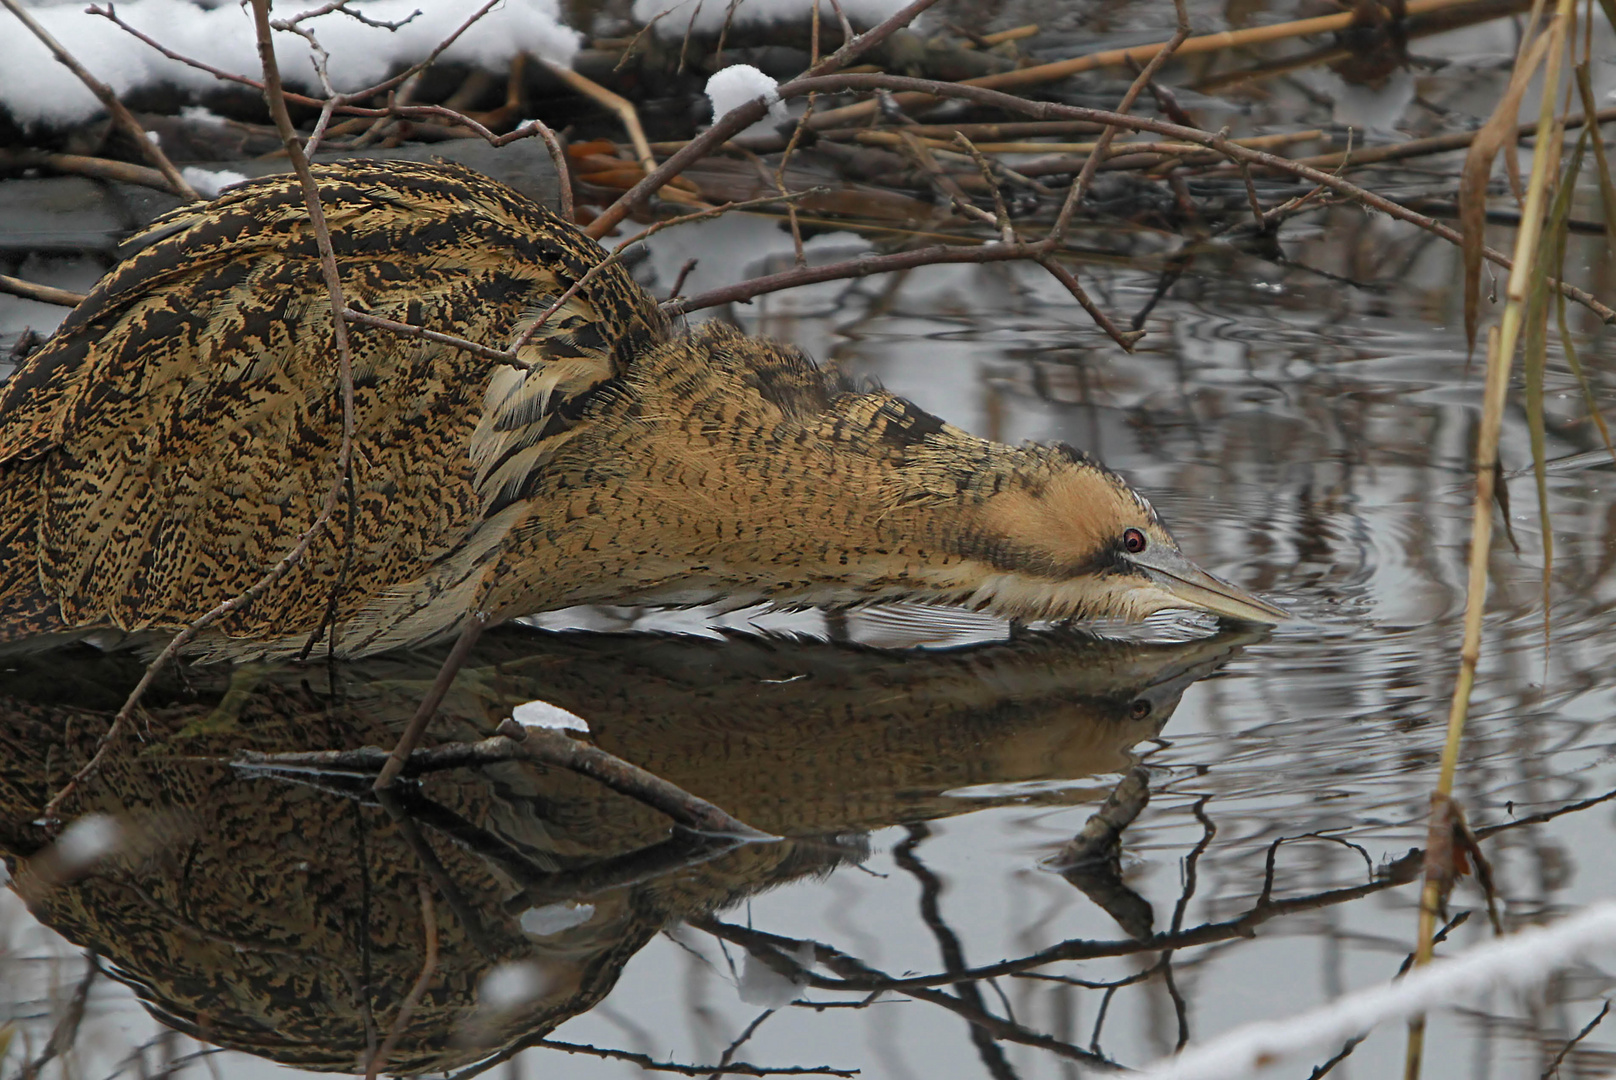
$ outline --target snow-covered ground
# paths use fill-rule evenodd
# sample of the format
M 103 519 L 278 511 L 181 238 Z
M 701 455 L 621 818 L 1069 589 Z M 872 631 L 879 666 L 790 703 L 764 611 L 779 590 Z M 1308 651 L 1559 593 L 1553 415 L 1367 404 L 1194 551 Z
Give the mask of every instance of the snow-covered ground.
M 482 6 L 480 0 L 368 0 L 356 6 L 370 20 L 407 23 L 394 32 L 335 13 L 306 22 L 330 57 L 329 75 L 338 91 L 356 90 L 385 78 L 391 69 L 423 58 Z M 32 15 L 90 71 L 119 94 L 163 82 L 203 91 L 218 83 L 213 75 L 167 58 L 105 18 L 87 12 L 82 0 L 59 3 L 24 0 Z M 232 2 L 207 10 L 188 0 L 124 0 L 115 6 L 118 17 L 179 54 L 229 72 L 257 76 L 259 64 L 250 12 Z M 69 124 L 92 116 L 102 107 L 79 80 L 9 13 L 0 11 L 0 100 L 22 124 Z M 504 0 L 455 41 L 444 58 L 500 67 L 524 51 L 560 63 L 570 63 L 581 36 L 563 24 L 556 0 Z M 318 90 L 309 43 L 294 33 L 277 32 L 276 47 L 284 79 L 295 88 Z M 290 18 L 298 9 L 290 5 L 275 12 L 277 18 Z

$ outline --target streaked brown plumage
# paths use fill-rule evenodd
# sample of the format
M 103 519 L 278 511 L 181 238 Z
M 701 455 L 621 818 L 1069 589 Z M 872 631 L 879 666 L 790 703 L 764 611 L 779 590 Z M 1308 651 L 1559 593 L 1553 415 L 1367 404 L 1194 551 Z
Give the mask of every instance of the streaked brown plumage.
M 203 654 L 236 658 L 293 654 L 324 629 L 340 655 L 360 655 L 445 635 L 478 610 L 498 618 L 591 602 L 846 604 L 898 599 L 964 604 L 1018 617 L 1139 616 L 1170 606 L 1272 622 L 1282 613 L 1184 561 L 1150 507 L 1115 474 L 1065 447 L 1008 447 L 975 438 L 890 395 L 840 388 L 799 351 L 715 325 L 677 335 L 621 267 L 611 266 L 583 288 L 525 347 L 526 373 L 457 349 L 352 326 L 357 423 L 351 495 L 297 569 L 197 643 Z M 6 636 L 98 630 L 127 633 L 176 629 L 254 582 L 314 520 L 333 475 L 342 422 L 330 311 L 300 190 L 291 178 L 269 178 L 164 217 L 0 392 L 0 621 Z M 369 161 L 316 169 L 349 303 L 377 314 L 503 347 L 604 255 L 576 230 L 511 190 L 458 166 Z

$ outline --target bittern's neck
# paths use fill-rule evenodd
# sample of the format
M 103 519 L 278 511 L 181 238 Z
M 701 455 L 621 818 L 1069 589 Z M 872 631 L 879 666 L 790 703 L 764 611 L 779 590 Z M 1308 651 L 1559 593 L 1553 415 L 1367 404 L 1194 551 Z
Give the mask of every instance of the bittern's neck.
M 1038 465 L 1037 454 L 979 440 L 887 394 L 846 394 L 803 417 L 717 399 L 701 407 L 652 417 L 649 406 L 612 430 L 613 453 L 581 443 L 545 470 L 548 490 L 534 500 L 537 544 L 522 544 L 527 559 L 544 566 L 520 571 L 539 594 L 509 599 L 513 607 L 556 607 L 607 601 L 678 605 L 721 601 L 736 606 L 765 600 L 785 605 L 840 605 L 880 601 L 970 602 L 994 574 L 993 544 L 980 512 L 987 499 Z

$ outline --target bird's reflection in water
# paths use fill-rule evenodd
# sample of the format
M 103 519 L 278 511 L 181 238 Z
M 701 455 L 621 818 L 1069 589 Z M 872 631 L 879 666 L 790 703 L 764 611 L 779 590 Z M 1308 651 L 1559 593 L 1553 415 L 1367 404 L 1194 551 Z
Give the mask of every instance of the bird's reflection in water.
M 453 687 L 432 730 L 437 741 L 483 739 L 520 703 L 541 698 L 586 718 L 596 744 L 785 839 L 761 843 L 683 834 L 652 810 L 577 774 L 516 762 L 427 774 L 389 809 L 375 802 L 368 776 L 233 766 L 238 753 L 390 746 L 439 668 L 441 654 L 386 656 L 324 668 L 191 668 L 167 677 L 148 695 L 146 731 L 73 796 L 64 818 L 110 815 L 121 842 L 89 866 L 69 866 L 38 820 L 42 807 L 88 757 L 141 668 L 136 658 L 80 650 L 13 659 L 0 681 L 0 838 L 17 888 L 42 922 L 103 957 L 161 1020 L 200 1039 L 295 1065 L 333 1071 L 364 1069 L 426 964 L 429 911 L 437 943 L 431 978 L 386 1061 L 389 1073 L 450 1069 L 544 1032 L 601 1001 L 630 957 L 670 921 L 709 913 L 763 889 L 860 859 L 868 830 L 960 813 L 1007 799 L 1094 797 L 1030 783 L 1117 774 L 1133 764 L 1132 746 L 1159 733 L 1185 687 L 1223 664 L 1249 637 L 1228 635 L 1174 644 L 1134 644 L 1059 633 L 958 650 L 903 654 L 801 640 L 548 634 L 509 626 L 487 637 Z

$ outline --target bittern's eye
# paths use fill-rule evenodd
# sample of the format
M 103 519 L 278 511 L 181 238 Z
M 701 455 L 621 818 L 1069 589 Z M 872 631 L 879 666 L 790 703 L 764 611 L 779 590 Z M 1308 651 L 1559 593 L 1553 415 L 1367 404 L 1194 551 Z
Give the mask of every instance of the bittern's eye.
M 1122 533 L 1122 545 L 1125 551 L 1131 554 L 1140 554 L 1147 548 L 1147 539 L 1144 533 L 1139 529 L 1130 527 Z

